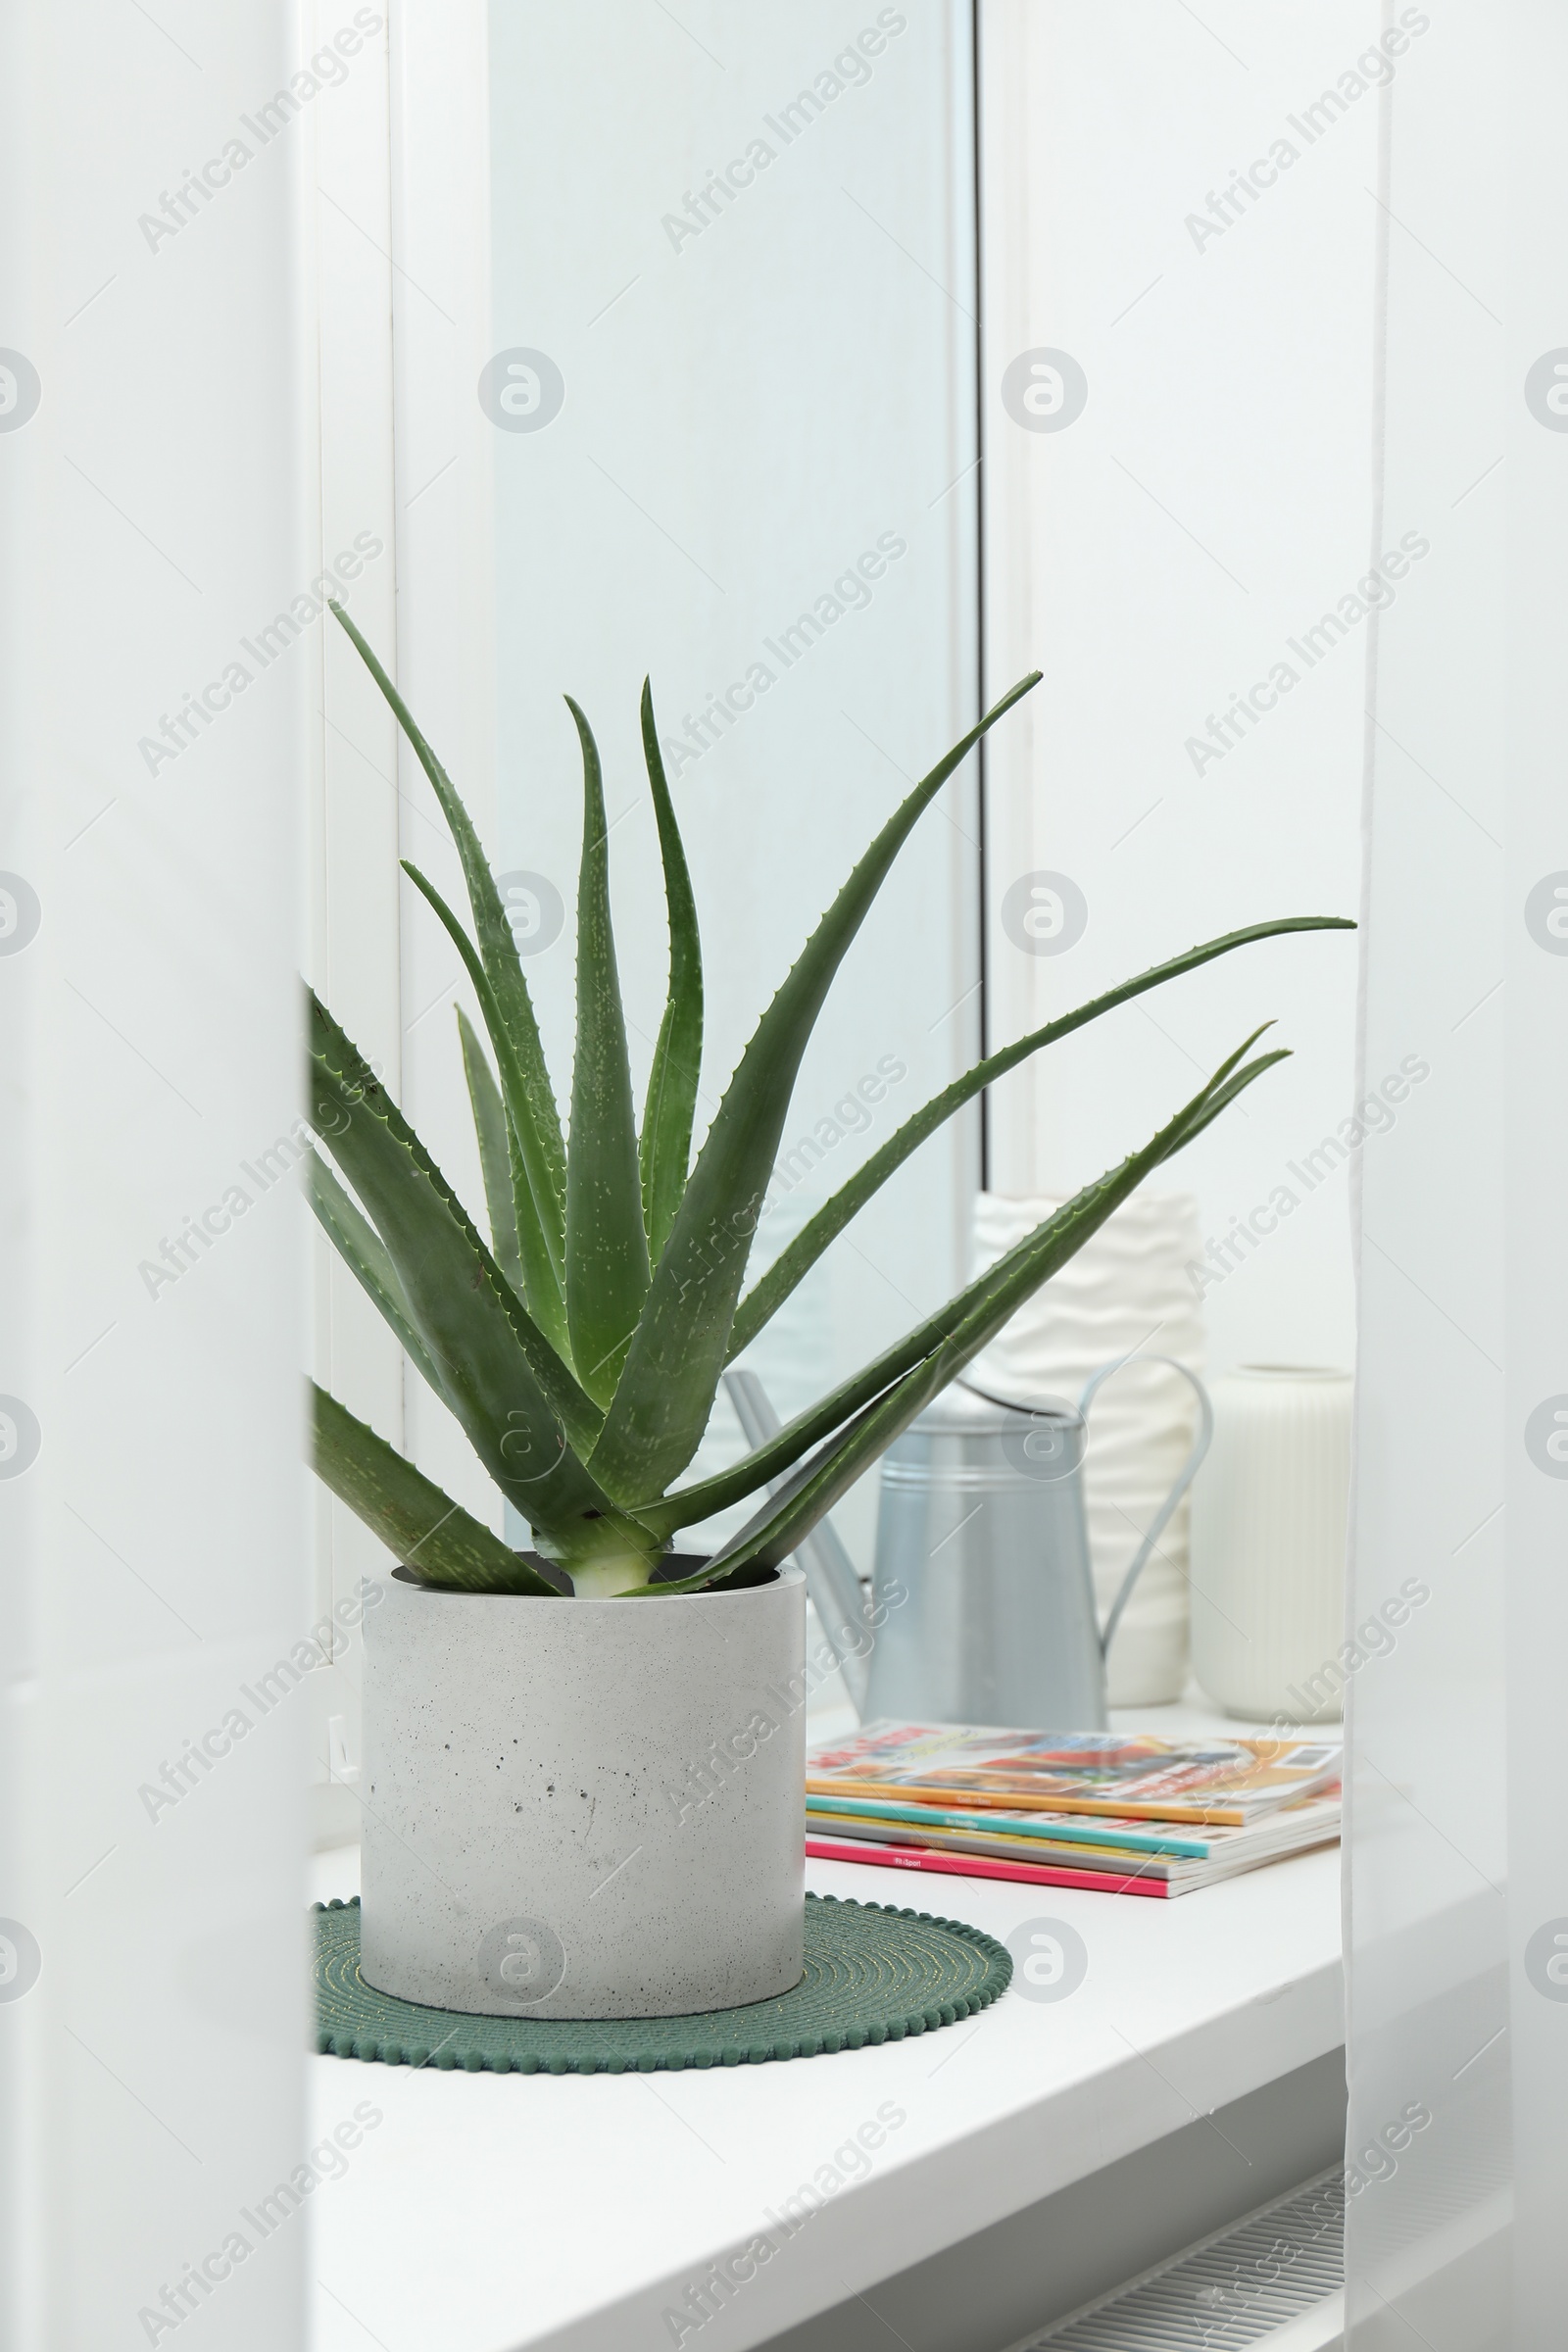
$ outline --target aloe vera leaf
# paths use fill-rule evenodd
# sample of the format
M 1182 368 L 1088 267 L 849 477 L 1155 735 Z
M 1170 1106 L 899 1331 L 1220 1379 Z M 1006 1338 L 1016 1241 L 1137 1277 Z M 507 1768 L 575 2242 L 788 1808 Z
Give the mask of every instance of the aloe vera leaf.
M 649 1250 L 644 1219 L 631 1079 L 610 905 L 608 834 L 600 759 L 588 721 L 576 703 L 566 698 L 581 740 L 584 777 L 584 813 L 577 914 L 576 1027 L 566 1176 L 565 1301 L 572 1355 L 581 1383 L 602 1406 L 612 1396 L 649 1286 Z
M 329 607 L 362 657 L 430 781 L 459 852 L 484 965 L 493 991 L 498 1017 L 522 1075 L 522 1101 L 514 1111 L 522 1150 L 553 1261 L 559 1267 L 563 1260 L 564 1221 L 564 1152 L 558 1109 L 515 940 L 474 826 L 463 802 L 377 657 L 343 608 L 333 601 Z
M 528 1164 L 529 1131 L 523 1077 L 487 973 L 475 948 L 456 914 L 430 881 L 412 861 L 402 860 L 403 868 L 442 922 L 462 957 L 475 991 L 496 1054 L 513 1136 L 527 1172 L 523 1184 L 514 1183 L 514 1209 L 522 1272 L 522 1294 L 530 1315 L 564 1362 L 571 1360 L 559 1267 L 551 1254 L 551 1222 L 538 1206 L 545 1180 Z
M 1040 1051 L 1126 1002 L 1240 947 L 1276 936 L 1300 931 L 1356 928 L 1348 917 L 1298 917 L 1252 926 L 1198 946 L 1093 1000 L 987 1057 L 935 1096 L 875 1152 L 800 1230 L 737 1307 L 725 1359 L 731 1362 L 757 1336 L 837 1236 L 920 1144 L 985 1088 Z
M 650 681 L 644 680 L 641 722 L 646 763 L 656 811 L 664 880 L 669 940 L 669 974 L 667 1000 L 653 1058 L 640 1136 L 639 1156 L 644 1213 L 651 1265 L 657 1265 L 674 1220 L 687 1178 L 702 1053 L 704 1003 L 701 947 L 694 894 L 659 745 Z
M 1040 677 L 1035 671 L 1008 692 L 912 790 L 866 850 L 753 1032 L 697 1159 L 658 1267 L 593 1458 L 595 1473 L 611 1491 L 625 1498 L 661 1493 L 691 1459 L 705 1429 L 720 1374 L 745 1264 L 800 1063 L 834 975 L 918 816 L 976 743 Z
M 1247 1065 L 1217 1084 L 1220 1074 L 1146 1147 L 1093 1184 L 1022 1241 L 992 1273 L 1006 1276 L 955 1323 L 940 1343 L 781 1483 L 755 1517 L 692 1578 L 649 1589 L 655 1592 L 694 1591 L 751 1562 L 777 1566 L 877 1457 L 966 1366 L 1036 1289 L 1071 1257 L 1151 1171 L 1187 1145 L 1224 1106 L 1288 1054 L 1276 1050 Z
M 598 1413 L 529 1318 L 447 1183 L 358 1052 L 322 1007 L 312 1000 L 314 1123 L 373 1221 L 398 1276 L 409 1310 L 440 1376 L 442 1393 L 498 1486 L 535 1525 L 568 1546 L 584 1522 L 610 1508 L 610 1501 L 573 1449 L 590 1441 Z
M 391 1328 L 409 1357 L 437 1395 L 444 1395 L 443 1383 L 434 1361 L 413 1320 L 396 1272 L 379 1237 L 318 1152 L 310 1152 L 310 1197 L 312 1208 L 343 1260 Z
M 1228 1093 L 1238 1062 L 1262 1032 L 1258 1030 L 1214 1075 L 1150 1145 L 1079 1194 L 944 1305 L 828 1396 L 794 1418 L 775 1437 L 735 1465 L 699 1484 L 638 1506 L 638 1515 L 664 1537 L 728 1507 L 780 1474 L 877 1399 L 950 1338 L 962 1321 L 1006 1292 L 1034 1249 L 1095 1207 L 1108 1186 L 1120 1184 L 1112 1207 L 1142 1177 L 1125 1175 L 1137 1163 L 1143 1173 L 1185 1144 L 1233 1097 Z M 1278 1053 L 1261 1063 L 1262 1068 L 1281 1056 Z
M 424 1583 L 457 1590 L 559 1597 L 555 1588 L 514 1551 L 426 1479 L 392 1446 L 313 1382 L 315 1467 L 332 1493 L 352 1509 L 403 1565 L 412 1567 Z
M 525 1295 L 514 1189 L 514 1145 L 501 1094 L 473 1028 L 460 1005 L 457 1015 L 466 1078 L 475 1129 L 491 1231 L 491 1249 L 499 1268 L 518 1295 Z
M 999 1294 L 964 1319 L 937 1350 L 868 1408 L 850 1431 L 839 1434 L 785 1482 L 752 1522 L 716 1553 L 707 1572 L 710 1578 L 755 1561 L 771 1566 L 782 1561 L 858 1478 L 997 1334 L 1024 1299 L 1081 1246 L 1143 1176 L 1190 1143 L 1242 1091 L 1286 1054 L 1277 1051 L 1248 1065 L 1204 1109 L 1180 1129 L 1129 1183 L 1115 1182 L 1110 1197 L 1083 1230 L 1017 1272 Z

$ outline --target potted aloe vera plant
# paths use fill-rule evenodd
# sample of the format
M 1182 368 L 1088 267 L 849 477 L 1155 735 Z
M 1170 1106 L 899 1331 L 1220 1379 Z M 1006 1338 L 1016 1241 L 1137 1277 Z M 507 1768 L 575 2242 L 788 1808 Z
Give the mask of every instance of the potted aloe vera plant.
M 645 686 L 641 729 L 662 853 L 669 937 L 669 989 L 638 1122 L 610 913 L 608 842 L 599 753 L 579 709 L 585 813 L 577 906 L 575 1058 L 564 1129 L 509 919 L 466 809 L 369 646 L 337 610 L 430 780 L 458 849 L 473 931 L 413 864 L 405 867 L 464 959 L 490 1047 L 459 1016 L 485 1195 L 487 1234 L 464 1206 L 363 1055 L 314 995 L 310 1004 L 313 1121 L 340 1175 L 314 1157 L 313 1203 L 331 1240 L 533 1535 L 532 1551 L 514 1550 L 319 1388 L 315 1393 L 315 1459 L 321 1478 L 384 1542 L 398 1564 L 367 1624 L 362 1968 L 368 1983 L 405 1997 L 469 2011 L 572 2017 L 673 2014 L 762 1999 L 794 1984 L 803 1970 L 804 1587 L 789 1557 L 816 1521 L 1148 1174 L 1193 1140 L 1284 1054 L 1246 1041 L 1151 1141 L 1079 1194 L 968 1287 L 731 1469 L 683 1486 L 725 1366 L 752 1341 L 837 1234 L 914 1149 L 992 1080 L 1112 1007 L 1251 940 L 1346 924 L 1312 916 L 1268 922 L 1197 946 L 993 1054 L 931 1100 L 859 1167 L 747 1291 L 747 1264 L 802 1056 L 835 973 L 913 824 L 972 747 L 1039 678 L 1024 678 L 907 794 L 857 864 L 760 1018 L 694 1157 L 704 987 L 695 901 Z M 672 1550 L 682 1531 L 751 1497 L 758 1505 L 740 1532 L 706 1558 Z

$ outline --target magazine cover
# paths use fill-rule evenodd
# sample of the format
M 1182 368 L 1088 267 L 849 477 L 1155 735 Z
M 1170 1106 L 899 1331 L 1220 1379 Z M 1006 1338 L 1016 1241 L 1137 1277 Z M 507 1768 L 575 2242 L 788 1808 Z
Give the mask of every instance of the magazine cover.
M 871 1724 L 851 1739 L 819 1747 L 807 1756 L 807 1788 L 813 1793 L 844 1796 L 899 1793 L 916 1802 L 1063 1812 L 1242 1825 L 1338 1785 L 1343 1751 L 1339 1742 L 1262 1738 L 1177 1742 L 1145 1734 L 1037 1732 L 975 1726 L 934 1726 L 884 1721 Z

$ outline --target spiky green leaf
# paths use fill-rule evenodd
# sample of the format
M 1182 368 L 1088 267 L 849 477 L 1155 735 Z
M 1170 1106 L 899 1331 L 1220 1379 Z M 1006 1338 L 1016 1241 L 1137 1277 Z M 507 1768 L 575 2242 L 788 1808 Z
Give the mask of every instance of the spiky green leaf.
M 537 1210 L 542 1192 L 548 1202 L 548 1180 L 526 1160 L 533 1148 L 523 1074 L 487 973 L 473 944 L 457 915 L 426 876 L 411 860 L 402 860 L 403 868 L 438 916 L 460 954 L 475 991 L 497 1056 L 514 1152 L 523 1166 L 513 1171 L 514 1229 L 517 1237 L 523 1298 L 530 1316 L 564 1362 L 571 1360 L 560 1270 L 551 1253 L 551 1225 Z
M 491 1476 L 531 1524 L 566 1540 L 612 1504 L 573 1449 L 590 1442 L 599 1416 L 506 1283 L 466 1211 L 358 1051 L 313 997 L 312 1051 L 314 1124 L 364 1203 L 392 1260 L 409 1311 L 438 1373 L 442 1394 Z
M 1288 1054 L 1275 1051 L 1237 1070 L 1235 1055 L 1153 1140 L 1047 1219 L 945 1310 L 946 1329 L 940 1341 L 782 1481 L 754 1518 L 712 1557 L 700 1574 L 659 1590 L 693 1591 L 749 1563 L 777 1566 L 888 1446 L 1004 1327 L 1020 1305 L 1073 1255 L 1147 1175 L 1190 1142 L 1242 1091 Z
M 576 1028 L 566 1183 L 565 1298 L 573 1358 L 583 1386 L 604 1406 L 612 1399 L 649 1286 L 649 1251 L 643 1213 L 631 1079 L 610 905 L 609 844 L 600 759 L 591 728 L 578 704 L 566 697 L 581 742 L 584 777 L 584 812 L 577 911 Z
M 660 1492 L 687 1465 L 703 1435 L 722 1367 L 741 1280 L 801 1060 L 834 976 L 911 828 L 937 792 L 984 734 L 1039 680 L 1036 671 L 1008 692 L 912 790 L 861 858 L 760 1021 L 726 1092 L 690 1176 L 593 1458 L 595 1474 L 624 1500 Z
M 377 657 L 344 609 L 333 601 L 332 612 L 359 652 L 429 779 L 457 847 L 469 898 L 480 952 L 494 994 L 496 1010 L 521 1073 L 523 1104 L 518 1109 L 519 1141 L 554 1264 L 560 1269 L 564 1258 L 564 1152 L 558 1109 L 514 936 L 475 829 L 462 800 Z
M 1149 1169 L 1192 1140 L 1233 1098 L 1237 1065 L 1262 1031 L 1257 1032 L 1232 1056 L 1149 1146 L 1078 1195 L 1013 1250 L 853 1377 L 790 1421 L 777 1435 L 741 1461 L 706 1481 L 641 1506 L 638 1515 L 664 1537 L 725 1509 L 781 1474 L 872 1404 L 950 1339 L 966 1317 L 984 1312 L 1008 1290 L 1032 1249 L 1059 1231 L 1089 1233 L 1080 1223 L 1117 1187 L 1103 1214 L 1120 1201 Z M 1259 1061 L 1258 1070 L 1285 1056 L 1276 1054 Z
M 658 738 L 650 681 L 644 680 L 641 722 L 646 763 L 655 806 L 664 877 L 669 944 L 669 975 L 667 999 L 651 1068 L 639 1148 L 643 1200 L 651 1265 L 657 1265 L 674 1220 L 687 1178 L 702 1053 L 704 1009 L 701 947 L 695 900 Z
M 987 1057 L 935 1096 L 865 1161 L 834 1196 L 804 1225 L 737 1307 L 725 1360 L 732 1360 L 752 1342 L 833 1241 L 920 1144 L 980 1092 L 1038 1052 L 1123 1004 L 1242 946 L 1292 932 L 1355 927 L 1348 918 L 1299 917 L 1251 926 L 1193 948 L 1107 992 Z
M 556 1590 L 521 1557 L 428 1480 L 380 1437 L 313 1382 L 315 1467 L 332 1493 L 352 1509 L 402 1564 L 412 1568 L 424 1583 L 456 1590 L 559 1597 Z
M 444 1394 L 440 1374 L 413 1318 L 393 1265 L 378 1236 L 318 1152 L 309 1153 L 310 1200 L 314 1211 L 343 1260 L 377 1308 L 417 1369 L 438 1395 Z
M 475 1032 L 461 1006 L 456 1008 L 466 1084 L 474 1123 L 491 1232 L 491 1250 L 499 1268 L 517 1294 L 524 1295 L 515 1200 L 514 1194 L 514 1146 L 502 1097 Z

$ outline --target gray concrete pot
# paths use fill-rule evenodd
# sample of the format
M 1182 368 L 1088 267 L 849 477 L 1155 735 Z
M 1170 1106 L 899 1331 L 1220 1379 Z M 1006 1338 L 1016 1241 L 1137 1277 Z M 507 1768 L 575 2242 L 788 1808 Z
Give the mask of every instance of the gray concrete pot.
M 805 1581 L 797 1569 L 756 1589 L 647 1600 L 545 1599 L 435 1592 L 399 1569 L 365 1623 L 362 1973 L 371 1986 L 414 2001 L 480 2014 L 576 2018 L 678 2015 L 770 1998 L 798 1983 L 804 1968 Z

